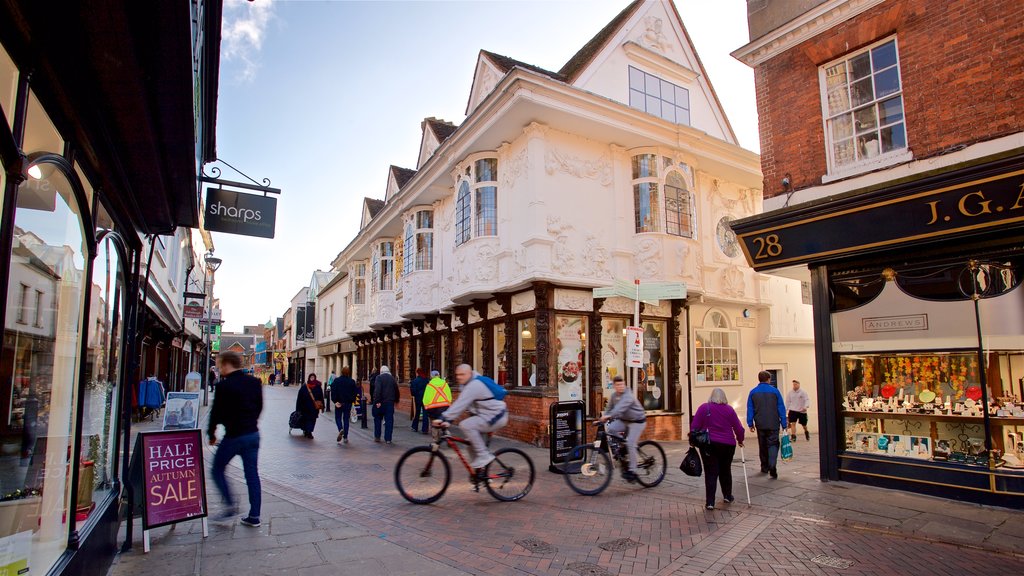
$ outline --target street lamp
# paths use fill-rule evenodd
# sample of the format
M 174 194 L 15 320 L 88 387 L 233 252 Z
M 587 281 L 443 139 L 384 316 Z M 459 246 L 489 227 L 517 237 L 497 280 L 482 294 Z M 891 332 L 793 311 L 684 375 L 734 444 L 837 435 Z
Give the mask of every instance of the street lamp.
M 206 281 L 208 288 L 206 291 L 207 311 L 206 319 L 207 319 L 204 336 L 205 344 L 205 357 L 203 381 L 203 406 L 208 406 L 209 396 L 210 374 L 211 368 L 210 363 L 211 355 L 210 344 L 212 328 L 213 284 L 213 278 L 215 273 L 222 263 L 222 259 L 215 257 L 212 248 L 204 257 L 207 272 Z

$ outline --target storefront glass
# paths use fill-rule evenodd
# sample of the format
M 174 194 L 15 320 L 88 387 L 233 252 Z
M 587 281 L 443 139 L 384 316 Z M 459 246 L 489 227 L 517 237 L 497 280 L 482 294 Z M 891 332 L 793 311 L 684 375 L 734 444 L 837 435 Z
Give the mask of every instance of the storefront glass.
M 723 314 L 713 310 L 707 317 L 704 328 L 695 330 L 695 336 L 694 345 L 695 349 L 696 379 L 699 385 L 706 383 L 737 383 L 739 379 L 739 335 L 737 331 L 730 330 Z
M 559 396 L 560 401 L 569 401 L 584 400 L 584 389 L 587 378 L 587 358 L 586 333 L 587 323 L 586 318 L 579 316 L 569 316 L 557 315 L 555 321 L 555 373 L 557 377 Z
M 52 165 L 41 164 L 18 189 L 2 353 L 0 360 L 0 463 L 0 538 L 17 559 L 24 559 L 32 573 L 45 573 L 65 549 L 68 535 L 69 470 L 74 432 L 75 399 L 78 386 L 80 338 L 86 252 L 80 210 L 68 179 Z
M 536 374 L 537 370 L 536 361 L 536 321 L 533 317 L 520 320 L 518 324 L 519 340 L 519 360 L 518 365 L 520 372 L 520 377 L 517 383 L 521 386 L 536 386 Z
M 838 376 L 844 420 L 844 435 L 840 444 L 848 453 L 943 462 L 986 468 L 1024 469 L 1024 344 L 1024 332 L 1019 323 L 1024 314 L 1024 290 L 1020 285 L 1021 261 L 1010 260 L 984 264 L 972 270 L 969 263 L 956 263 L 909 271 L 888 270 L 847 278 L 833 278 L 836 295 L 850 294 L 834 299 L 832 313 Z M 985 352 L 979 356 L 979 320 L 982 330 L 980 342 Z M 985 429 L 986 411 L 991 429 Z M 868 297 L 854 298 L 864 292 Z
M 93 267 L 86 362 L 86 380 L 84 402 L 77 518 L 81 522 L 87 520 L 95 508 L 112 489 L 116 467 L 115 449 L 116 439 L 117 384 L 120 380 L 123 320 L 121 314 L 125 289 L 121 264 L 113 239 L 108 236 L 100 241 Z M 97 211 L 96 225 L 98 229 L 112 229 L 112 223 L 101 205 Z
M 624 318 L 605 318 L 601 320 L 602 332 L 601 338 L 602 348 L 601 362 L 602 374 L 600 394 L 590 393 L 590 404 L 600 403 L 600 409 L 591 410 L 593 414 L 601 411 L 613 393 L 612 379 L 618 376 L 623 376 L 628 383 L 629 379 L 628 372 L 625 368 L 625 329 L 628 323 Z
M 0 45 L 0 105 L 7 119 L 9 127 L 13 126 L 14 115 L 13 113 L 16 96 L 18 71 L 14 63 L 4 48 Z M 2 194 L 2 189 L 0 189 L 0 194 Z
M 494 360 L 493 365 L 495 374 L 494 377 L 497 383 L 503 386 L 507 385 L 508 381 L 508 365 L 506 357 L 506 350 L 505 325 L 504 322 L 494 325 L 494 335 L 493 339 L 494 345 Z
M 483 333 L 484 327 L 477 327 L 472 330 L 472 353 L 470 356 L 472 359 L 472 365 L 475 370 L 479 371 L 483 365 L 483 354 L 482 345 Z
M 645 321 L 641 323 L 644 330 L 644 345 L 642 374 L 637 386 L 637 396 L 647 410 L 666 410 L 666 380 L 665 376 L 667 355 L 667 323 L 663 321 Z

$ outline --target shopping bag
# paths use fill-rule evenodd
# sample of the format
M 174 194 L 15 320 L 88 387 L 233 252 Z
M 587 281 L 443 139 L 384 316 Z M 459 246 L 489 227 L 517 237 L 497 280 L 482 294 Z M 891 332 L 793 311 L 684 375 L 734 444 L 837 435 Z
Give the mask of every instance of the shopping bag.
M 700 477 L 703 471 L 701 459 L 696 448 L 690 447 L 686 455 L 680 465 L 680 470 L 689 476 Z
M 793 457 L 793 447 L 790 438 L 788 434 L 783 434 L 781 437 L 780 454 L 783 461 L 790 461 Z

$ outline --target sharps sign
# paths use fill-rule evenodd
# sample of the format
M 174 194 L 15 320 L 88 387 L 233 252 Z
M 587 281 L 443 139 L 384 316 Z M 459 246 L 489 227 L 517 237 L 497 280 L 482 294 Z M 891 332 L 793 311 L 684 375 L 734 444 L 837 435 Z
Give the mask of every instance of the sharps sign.
M 243 193 L 219 188 L 207 188 L 204 218 L 205 230 L 266 238 L 274 238 L 276 217 L 276 198 Z

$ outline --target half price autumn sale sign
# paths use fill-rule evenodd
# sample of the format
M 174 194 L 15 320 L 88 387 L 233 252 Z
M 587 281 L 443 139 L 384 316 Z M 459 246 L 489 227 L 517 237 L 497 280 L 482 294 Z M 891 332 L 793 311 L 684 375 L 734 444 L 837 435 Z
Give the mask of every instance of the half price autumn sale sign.
M 181 430 L 146 433 L 141 435 L 141 443 L 144 492 L 144 529 L 150 529 L 165 525 L 206 516 L 205 482 L 201 434 L 199 430 Z

